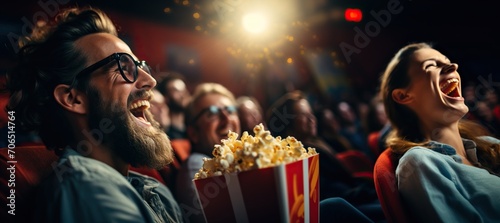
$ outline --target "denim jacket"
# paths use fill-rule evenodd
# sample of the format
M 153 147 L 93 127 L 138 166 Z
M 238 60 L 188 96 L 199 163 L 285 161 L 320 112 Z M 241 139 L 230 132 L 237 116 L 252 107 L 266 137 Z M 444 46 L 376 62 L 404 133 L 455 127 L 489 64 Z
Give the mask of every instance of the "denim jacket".
M 179 207 L 168 188 L 153 178 L 131 171 L 127 177 L 123 176 L 116 170 L 104 163 L 97 160 L 84 157 L 73 150 L 67 149 L 55 167 L 53 175 L 43 183 L 40 193 L 35 221 L 40 222 L 104 222 L 108 223 L 115 222 L 182 222 L 182 217 Z
M 474 166 L 464 165 L 460 156 L 456 154 L 455 149 L 449 145 L 433 141 L 428 144 L 428 148 L 419 146 L 411 148 L 401 158 L 396 170 L 396 177 L 399 191 L 406 209 L 410 211 L 417 222 L 468 222 L 479 223 L 500 222 L 500 177 L 494 175 L 483 169 L 479 168 L 481 165 L 477 158 L 476 151 L 476 144 L 473 140 L 463 139 L 464 146 L 468 157 Z M 499 140 L 491 137 L 483 138 L 499 144 Z

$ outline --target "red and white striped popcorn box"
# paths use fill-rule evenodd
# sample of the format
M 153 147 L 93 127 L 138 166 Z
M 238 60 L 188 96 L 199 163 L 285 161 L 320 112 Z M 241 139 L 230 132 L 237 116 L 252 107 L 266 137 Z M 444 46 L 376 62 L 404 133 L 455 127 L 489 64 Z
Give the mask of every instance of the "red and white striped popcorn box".
M 207 222 L 235 222 L 239 223 L 262 222 L 292 222 L 319 223 L 319 155 L 317 154 L 305 159 L 272 167 L 253 170 L 194 180 L 200 204 Z

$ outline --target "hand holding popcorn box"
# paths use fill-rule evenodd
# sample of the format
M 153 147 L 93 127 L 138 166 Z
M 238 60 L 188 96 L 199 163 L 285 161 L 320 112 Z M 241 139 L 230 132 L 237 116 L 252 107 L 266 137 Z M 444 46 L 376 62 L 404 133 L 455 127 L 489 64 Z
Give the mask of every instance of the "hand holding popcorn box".
M 227 139 L 221 141 L 222 145 L 214 145 L 213 158 L 205 158 L 203 166 L 195 176 L 194 182 L 202 209 L 207 222 L 310 222 L 315 223 L 319 222 L 319 156 L 313 148 L 305 149 L 301 142 L 290 136 L 285 139 L 275 138 L 261 124 L 254 127 L 255 137 L 244 132 L 238 141 L 236 133 L 230 132 Z

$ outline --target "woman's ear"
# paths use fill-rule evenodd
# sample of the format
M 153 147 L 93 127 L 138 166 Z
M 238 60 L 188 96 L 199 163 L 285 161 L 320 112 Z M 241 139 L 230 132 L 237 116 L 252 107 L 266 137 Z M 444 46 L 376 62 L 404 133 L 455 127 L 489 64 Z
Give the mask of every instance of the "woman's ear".
M 392 92 L 392 99 L 396 102 L 400 104 L 407 104 L 413 101 L 413 97 L 409 94 L 407 93 L 406 89 L 402 89 L 398 88 L 399 89 L 394 89 Z
M 55 87 L 53 94 L 55 99 L 65 110 L 80 114 L 86 114 L 87 112 L 87 99 L 86 95 L 74 88 L 68 91 L 69 87 L 69 86 L 64 84 L 60 84 Z

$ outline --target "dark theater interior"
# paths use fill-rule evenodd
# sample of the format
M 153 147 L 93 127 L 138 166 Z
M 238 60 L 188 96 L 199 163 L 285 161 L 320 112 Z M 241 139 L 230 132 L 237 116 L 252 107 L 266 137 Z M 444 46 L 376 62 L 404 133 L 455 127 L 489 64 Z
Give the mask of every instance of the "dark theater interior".
M 35 19 L 50 18 L 55 9 L 73 5 L 88 5 L 102 8 L 112 16 L 120 31 L 120 36 L 128 42 L 141 58 L 145 58 L 156 71 L 176 70 L 186 75 L 190 88 L 198 82 L 211 81 L 223 83 L 237 95 L 250 94 L 257 96 L 266 106 L 271 102 L 266 99 L 274 97 L 269 86 L 275 86 L 274 82 L 282 83 L 289 82 L 295 89 L 311 89 L 320 94 L 329 94 L 325 89 L 332 86 L 318 86 L 322 77 L 332 75 L 342 83 L 331 83 L 339 88 L 348 89 L 349 93 L 365 101 L 364 94 L 372 95 L 376 89 L 379 77 L 389 59 L 399 47 L 407 43 L 423 41 L 432 43 L 460 66 L 459 70 L 464 79 L 477 82 L 477 76 L 495 76 L 498 71 L 499 50 L 495 8 L 490 1 L 465 2 L 404 0 L 400 1 L 335 1 L 325 0 L 303 1 L 256 1 L 250 4 L 245 1 L 180 1 L 117 1 L 67 1 L 62 4 L 57 1 L 48 1 L 46 8 L 34 1 L 30 3 L 15 1 L 1 9 L 1 71 L 5 72 L 13 53 L 13 40 L 28 29 Z M 258 34 L 252 34 L 242 29 L 241 15 L 261 9 L 269 18 L 270 28 Z M 361 22 L 346 21 L 345 12 L 348 8 L 360 9 L 362 13 Z M 318 73 L 319 64 L 312 64 L 312 54 L 318 54 L 328 68 Z M 331 93 L 333 97 L 341 101 L 342 96 Z
M 468 109 L 458 119 L 478 124 L 483 128 L 475 133 L 500 138 L 500 14 L 498 4 L 490 0 L 462 1 L 438 0 L 36 0 L 4 2 L 0 10 L 0 173 L 1 205 L 0 222 L 22 222 L 34 215 L 34 188 L 56 168 L 56 157 L 53 151 L 46 150 L 47 142 L 35 132 L 23 129 L 14 122 L 14 114 L 6 108 L 10 95 L 6 87 L 8 73 L 16 67 L 19 39 L 31 33 L 35 25 L 42 26 L 53 23 L 58 13 L 64 9 L 74 7 L 98 8 L 107 14 L 118 31 L 118 37 L 129 46 L 135 57 L 148 63 L 151 76 L 159 84 L 178 73 L 191 94 L 203 83 L 218 83 L 234 95 L 235 106 L 210 106 L 193 115 L 197 100 L 191 101 L 191 107 L 169 107 L 167 96 L 160 88 L 169 123 L 161 132 L 169 134 L 174 158 L 170 164 L 159 169 L 130 164 L 130 170 L 154 178 L 169 189 L 179 204 L 184 222 L 199 222 L 186 213 L 186 207 L 177 196 L 179 176 L 193 154 L 200 153 L 195 142 L 201 137 L 189 138 L 194 130 L 190 129 L 200 119 L 214 121 L 198 128 L 202 129 L 232 115 L 237 116 L 242 125 L 249 121 L 242 118 L 239 99 L 249 95 L 260 108 L 260 123 L 276 137 L 272 118 L 284 121 L 285 133 L 303 141 L 303 152 L 310 145 L 316 146 L 320 162 L 311 158 L 301 160 L 300 172 L 292 179 L 287 176 L 269 184 L 274 190 L 268 193 L 256 186 L 253 191 L 267 197 L 284 196 L 282 200 L 260 206 L 252 203 L 254 194 L 243 191 L 243 187 L 254 186 L 252 181 L 239 176 L 237 198 L 245 199 L 243 203 L 234 198 L 234 183 L 227 187 L 235 175 L 223 175 L 223 187 L 213 189 L 207 200 L 198 202 L 208 192 L 197 188 L 194 207 L 202 205 L 197 214 L 207 222 L 266 222 L 266 214 L 274 222 L 384 222 L 411 222 L 409 209 L 398 185 L 396 169 L 405 150 L 399 154 L 384 141 L 396 131 L 380 96 L 381 77 L 389 62 L 400 48 L 411 43 L 428 43 L 458 66 L 459 80 L 455 77 L 433 82 L 440 98 L 459 98 Z M 495 178 L 473 181 L 492 187 L 500 184 L 500 141 L 481 138 L 477 147 L 491 146 L 491 150 L 477 155 L 473 161 L 452 149 L 447 159 L 481 168 Z M 443 124 L 425 136 L 423 126 L 430 123 L 417 119 L 419 114 L 402 118 L 418 133 L 414 138 L 398 135 L 399 144 L 432 147 L 436 135 L 448 133 L 448 123 L 458 135 L 460 125 L 449 124 L 446 119 L 456 113 L 443 113 Z M 498 217 L 500 204 L 485 192 L 480 190 L 462 214 L 479 223 Z M 159 126 L 164 126 L 155 115 L 143 110 L 150 109 L 148 100 L 125 113 L 146 123 L 153 115 Z M 349 181 L 347 194 L 325 193 L 335 185 L 326 179 L 332 175 L 343 177 L 344 171 Z M 298 92 L 307 105 L 306 112 L 287 115 L 294 107 L 281 99 Z M 220 217 L 218 193 L 224 191 L 231 200 L 220 207 L 229 208 L 229 218 Z M 444 199 L 458 217 L 463 207 L 446 199 L 446 193 L 429 197 L 429 202 Z M 451 173 L 453 179 L 443 183 L 462 193 L 475 194 L 462 188 L 461 181 Z M 348 206 L 326 207 L 330 196 L 347 200 Z M 277 203 L 286 205 L 271 215 L 259 211 Z M 128 80 L 120 65 L 121 74 L 128 83 L 136 83 L 140 64 L 135 62 L 135 80 Z M 262 174 L 262 178 L 281 177 L 281 170 Z M 220 127 L 217 137 L 229 135 L 234 129 Z M 458 137 L 460 147 L 464 154 L 468 142 L 465 137 Z M 314 137 L 307 138 L 297 125 L 314 132 Z M 14 161 L 11 151 L 16 151 L 16 175 L 9 169 Z M 99 133 L 90 131 L 90 138 L 107 139 Z M 415 106 L 408 111 L 421 109 L 434 115 L 432 109 Z M 325 173 L 327 163 L 334 163 L 334 171 Z M 477 210 L 490 201 L 493 207 L 485 210 Z M 212 155 L 221 153 L 224 146 L 216 147 Z M 446 222 L 448 212 L 439 219 L 427 219 Z M 300 205 L 289 203 L 300 195 Z M 73 222 L 93 222 L 84 217 Z M 431 170 L 444 171 L 448 168 L 439 166 Z M 222 168 L 223 164 L 215 163 L 213 168 Z M 11 213 L 17 204 L 17 216 Z M 431 104 L 432 98 L 419 105 Z M 99 149 L 109 145 L 99 142 Z M 288 186 L 287 193 L 279 190 Z M 284 112 L 275 117 L 277 110 Z M 279 139 L 289 140 L 280 134 Z M 263 157 L 262 152 L 254 157 Z M 450 92 L 443 93 L 449 86 Z M 482 155 L 491 157 L 483 160 Z

